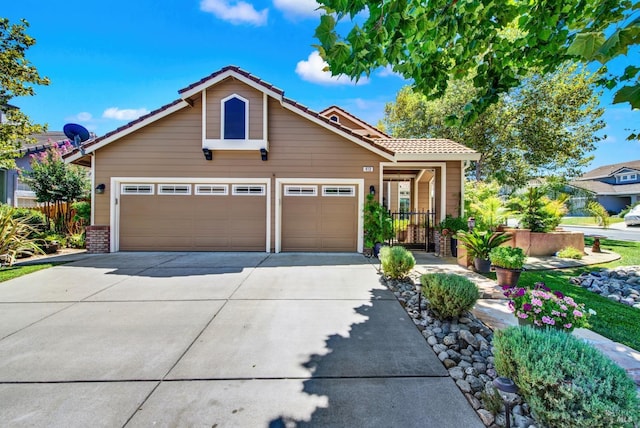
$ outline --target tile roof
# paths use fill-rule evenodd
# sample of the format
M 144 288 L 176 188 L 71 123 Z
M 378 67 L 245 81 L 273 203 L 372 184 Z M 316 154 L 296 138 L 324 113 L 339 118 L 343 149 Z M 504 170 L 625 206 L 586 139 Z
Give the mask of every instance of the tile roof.
M 391 150 L 395 153 L 400 154 L 471 154 L 478 152 L 465 146 L 448 139 L 441 139 L 435 138 L 421 139 L 388 138 L 390 139 L 375 139 L 376 143 Z
M 633 169 L 640 170 L 640 160 L 630 161 L 607 165 L 588 171 L 576 180 L 588 180 L 596 178 L 602 178 L 611 176 L 617 171 L 624 168 L 629 168 Z

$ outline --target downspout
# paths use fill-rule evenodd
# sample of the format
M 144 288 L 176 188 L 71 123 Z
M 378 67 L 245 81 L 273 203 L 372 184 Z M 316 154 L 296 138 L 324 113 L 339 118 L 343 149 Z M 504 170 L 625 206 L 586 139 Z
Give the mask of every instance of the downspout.
M 465 213 L 465 202 L 464 204 L 465 196 L 465 186 L 466 170 L 469 166 L 470 165 L 470 161 L 466 160 L 465 161 L 461 161 L 461 196 L 460 205 L 461 203 L 460 210 L 460 217 L 464 217 Z

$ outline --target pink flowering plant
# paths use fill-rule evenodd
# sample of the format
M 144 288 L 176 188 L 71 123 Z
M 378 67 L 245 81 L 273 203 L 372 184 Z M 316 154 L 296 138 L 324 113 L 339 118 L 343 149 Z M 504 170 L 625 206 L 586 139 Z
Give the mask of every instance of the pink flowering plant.
M 551 291 L 543 282 L 537 282 L 533 289 L 505 286 L 503 289 L 505 296 L 509 298 L 509 307 L 516 317 L 538 327 L 550 327 L 571 332 L 575 327 L 588 327 L 588 317 L 595 312 L 585 309 L 585 305 L 576 303 L 573 298 L 564 295 L 559 291 Z

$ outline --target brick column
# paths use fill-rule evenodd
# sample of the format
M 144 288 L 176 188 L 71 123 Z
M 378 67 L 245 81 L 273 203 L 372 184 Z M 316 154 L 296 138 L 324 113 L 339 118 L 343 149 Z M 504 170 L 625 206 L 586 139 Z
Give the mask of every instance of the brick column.
M 105 225 L 95 225 L 85 227 L 86 235 L 86 248 L 88 253 L 110 253 L 110 227 Z

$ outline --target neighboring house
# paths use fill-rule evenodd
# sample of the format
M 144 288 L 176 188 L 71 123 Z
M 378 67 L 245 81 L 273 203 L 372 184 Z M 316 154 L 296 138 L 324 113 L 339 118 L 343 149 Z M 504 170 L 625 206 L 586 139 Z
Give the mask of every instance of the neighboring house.
M 19 170 L 30 170 L 31 155 L 44 151 L 55 144 L 59 144 L 67 140 L 67 138 L 62 131 L 53 131 L 31 136 L 36 139 L 36 142 L 24 145 L 19 151 L 19 156 L 15 160 L 17 169 L 0 169 L 0 202 L 17 207 L 33 207 L 37 206 L 36 195 L 20 178 Z
M 452 141 L 441 139 L 394 139 L 338 107 L 333 107 L 317 113 L 284 96 L 283 91 L 236 67 L 226 67 L 179 91 L 180 98 L 120 128 L 85 144 L 85 154 L 75 151 L 66 156 L 67 161 L 91 167 L 92 173 L 92 226 L 88 230 L 89 251 L 163 250 L 242 251 L 363 251 L 363 208 L 366 194 L 374 193 L 379 200 L 390 199 L 390 184 L 401 180 L 409 184 L 410 207 L 435 212 L 439 220 L 447 214 L 460 215 L 462 208 L 464 168 L 469 161 L 479 159 L 479 153 Z M 93 236 L 104 236 L 103 247 Z
M 587 191 L 589 193 L 610 212 L 618 213 L 626 207 L 640 201 L 640 160 L 626 162 L 603 166 L 589 171 L 569 184 L 573 187 Z M 576 201 L 578 205 L 580 201 Z

